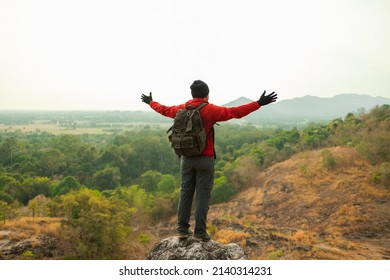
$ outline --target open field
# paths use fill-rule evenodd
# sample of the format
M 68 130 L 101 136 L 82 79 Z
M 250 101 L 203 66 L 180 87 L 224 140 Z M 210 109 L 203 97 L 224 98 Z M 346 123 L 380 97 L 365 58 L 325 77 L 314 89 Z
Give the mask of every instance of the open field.
M 170 126 L 172 122 L 170 119 L 160 116 L 154 112 L 138 111 L 46 111 L 0 111 L 0 132 L 47 132 L 55 134 L 97 134 L 114 133 L 142 128 L 147 125 L 154 128 L 162 127 L 166 128 Z
M 148 125 L 154 128 L 160 128 L 167 129 L 170 125 L 166 123 L 156 124 L 151 125 L 146 123 L 135 122 L 131 123 L 111 124 L 102 124 L 98 126 L 77 125 L 71 126 L 63 126 L 58 124 L 54 124 L 43 122 L 35 122 L 31 124 L 16 125 L 12 125 L 0 124 L 0 132 L 20 132 L 24 133 L 37 132 L 46 132 L 58 135 L 59 134 L 71 134 L 75 135 L 84 134 L 100 134 L 115 133 L 134 130 L 145 127 L 147 125 Z

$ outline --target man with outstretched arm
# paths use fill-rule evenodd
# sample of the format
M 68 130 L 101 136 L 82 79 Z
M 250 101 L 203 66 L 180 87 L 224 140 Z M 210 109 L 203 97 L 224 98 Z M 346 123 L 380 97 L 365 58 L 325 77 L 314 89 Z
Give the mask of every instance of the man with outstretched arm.
M 182 156 L 180 168 L 181 170 L 181 183 L 180 196 L 178 208 L 178 223 L 177 230 L 180 238 L 183 239 L 190 237 L 193 233 L 194 240 L 207 241 L 211 239 L 206 230 L 207 216 L 209 208 L 211 193 L 214 181 L 214 162 L 215 158 L 214 143 L 214 130 L 213 125 L 219 122 L 226 121 L 235 118 L 241 118 L 257 110 L 262 106 L 275 102 L 278 96 L 273 92 L 267 96 L 265 90 L 258 100 L 235 107 L 223 107 L 208 103 L 209 98 L 209 89 L 207 84 L 200 80 L 197 80 L 190 86 L 192 98 L 183 104 L 172 106 L 165 106 L 153 100 L 151 92 L 149 95 L 141 94 L 141 101 L 149 104 L 152 109 L 164 116 L 174 118 L 179 109 L 183 109 L 189 107 L 197 107 L 203 103 L 207 103 L 200 111 L 202 122 L 207 135 L 205 148 L 200 156 L 190 157 Z M 194 232 L 190 231 L 190 221 L 192 202 L 195 193 L 195 225 Z

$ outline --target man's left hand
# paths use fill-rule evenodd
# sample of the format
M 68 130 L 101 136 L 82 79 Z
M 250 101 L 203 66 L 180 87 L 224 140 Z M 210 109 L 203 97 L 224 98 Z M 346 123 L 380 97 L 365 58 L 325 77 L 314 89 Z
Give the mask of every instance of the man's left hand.
M 149 96 L 148 96 L 144 94 L 141 95 L 141 98 L 142 102 L 149 104 L 151 104 L 149 103 L 153 100 L 152 97 L 152 92 L 150 92 Z

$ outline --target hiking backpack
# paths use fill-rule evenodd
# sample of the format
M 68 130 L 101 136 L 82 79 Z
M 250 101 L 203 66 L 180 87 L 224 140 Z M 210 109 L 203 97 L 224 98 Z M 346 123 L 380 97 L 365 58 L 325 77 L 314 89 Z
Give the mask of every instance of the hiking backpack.
M 206 133 L 204 128 L 202 122 L 199 110 L 209 103 L 203 103 L 195 109 L 189 109 L 189 107 L 182 109 L 178 110 L 176 115 L 172 127 L 166 133 L 172 132 L 168 137 L 172 147 L 178 156 L 187 156 L 189 157 L 201 155 L 205 147 L 206 141 Z

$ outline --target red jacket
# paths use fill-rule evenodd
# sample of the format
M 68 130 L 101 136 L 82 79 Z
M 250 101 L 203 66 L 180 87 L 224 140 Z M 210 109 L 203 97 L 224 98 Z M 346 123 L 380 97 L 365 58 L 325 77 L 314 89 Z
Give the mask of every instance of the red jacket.
M 202 154 L 206 156 L 214 157 L 214 145 L 212 129 L 214 124 L 218 122 L 226 121 L 235 118 L 241 118 L 256 110 L 260 108 L 260 105 L 255 101 L 246 104 L 235 107 L 224 107 L 215 105 L 210 103 L 206 106 L 201 109 L 200 112 L 202 120 L 203 125 L 207 134 L 206 145 L 204 150 Z M 172 118 L 176 116 L 177 111 L 191 105 L 196 107 L 205 102 L 203 98 L 193 98 L 184 104 L 173 106 L 165 106 L 155 101 L 150 101 L 150 107 L 157 112 L 164 116 Z

